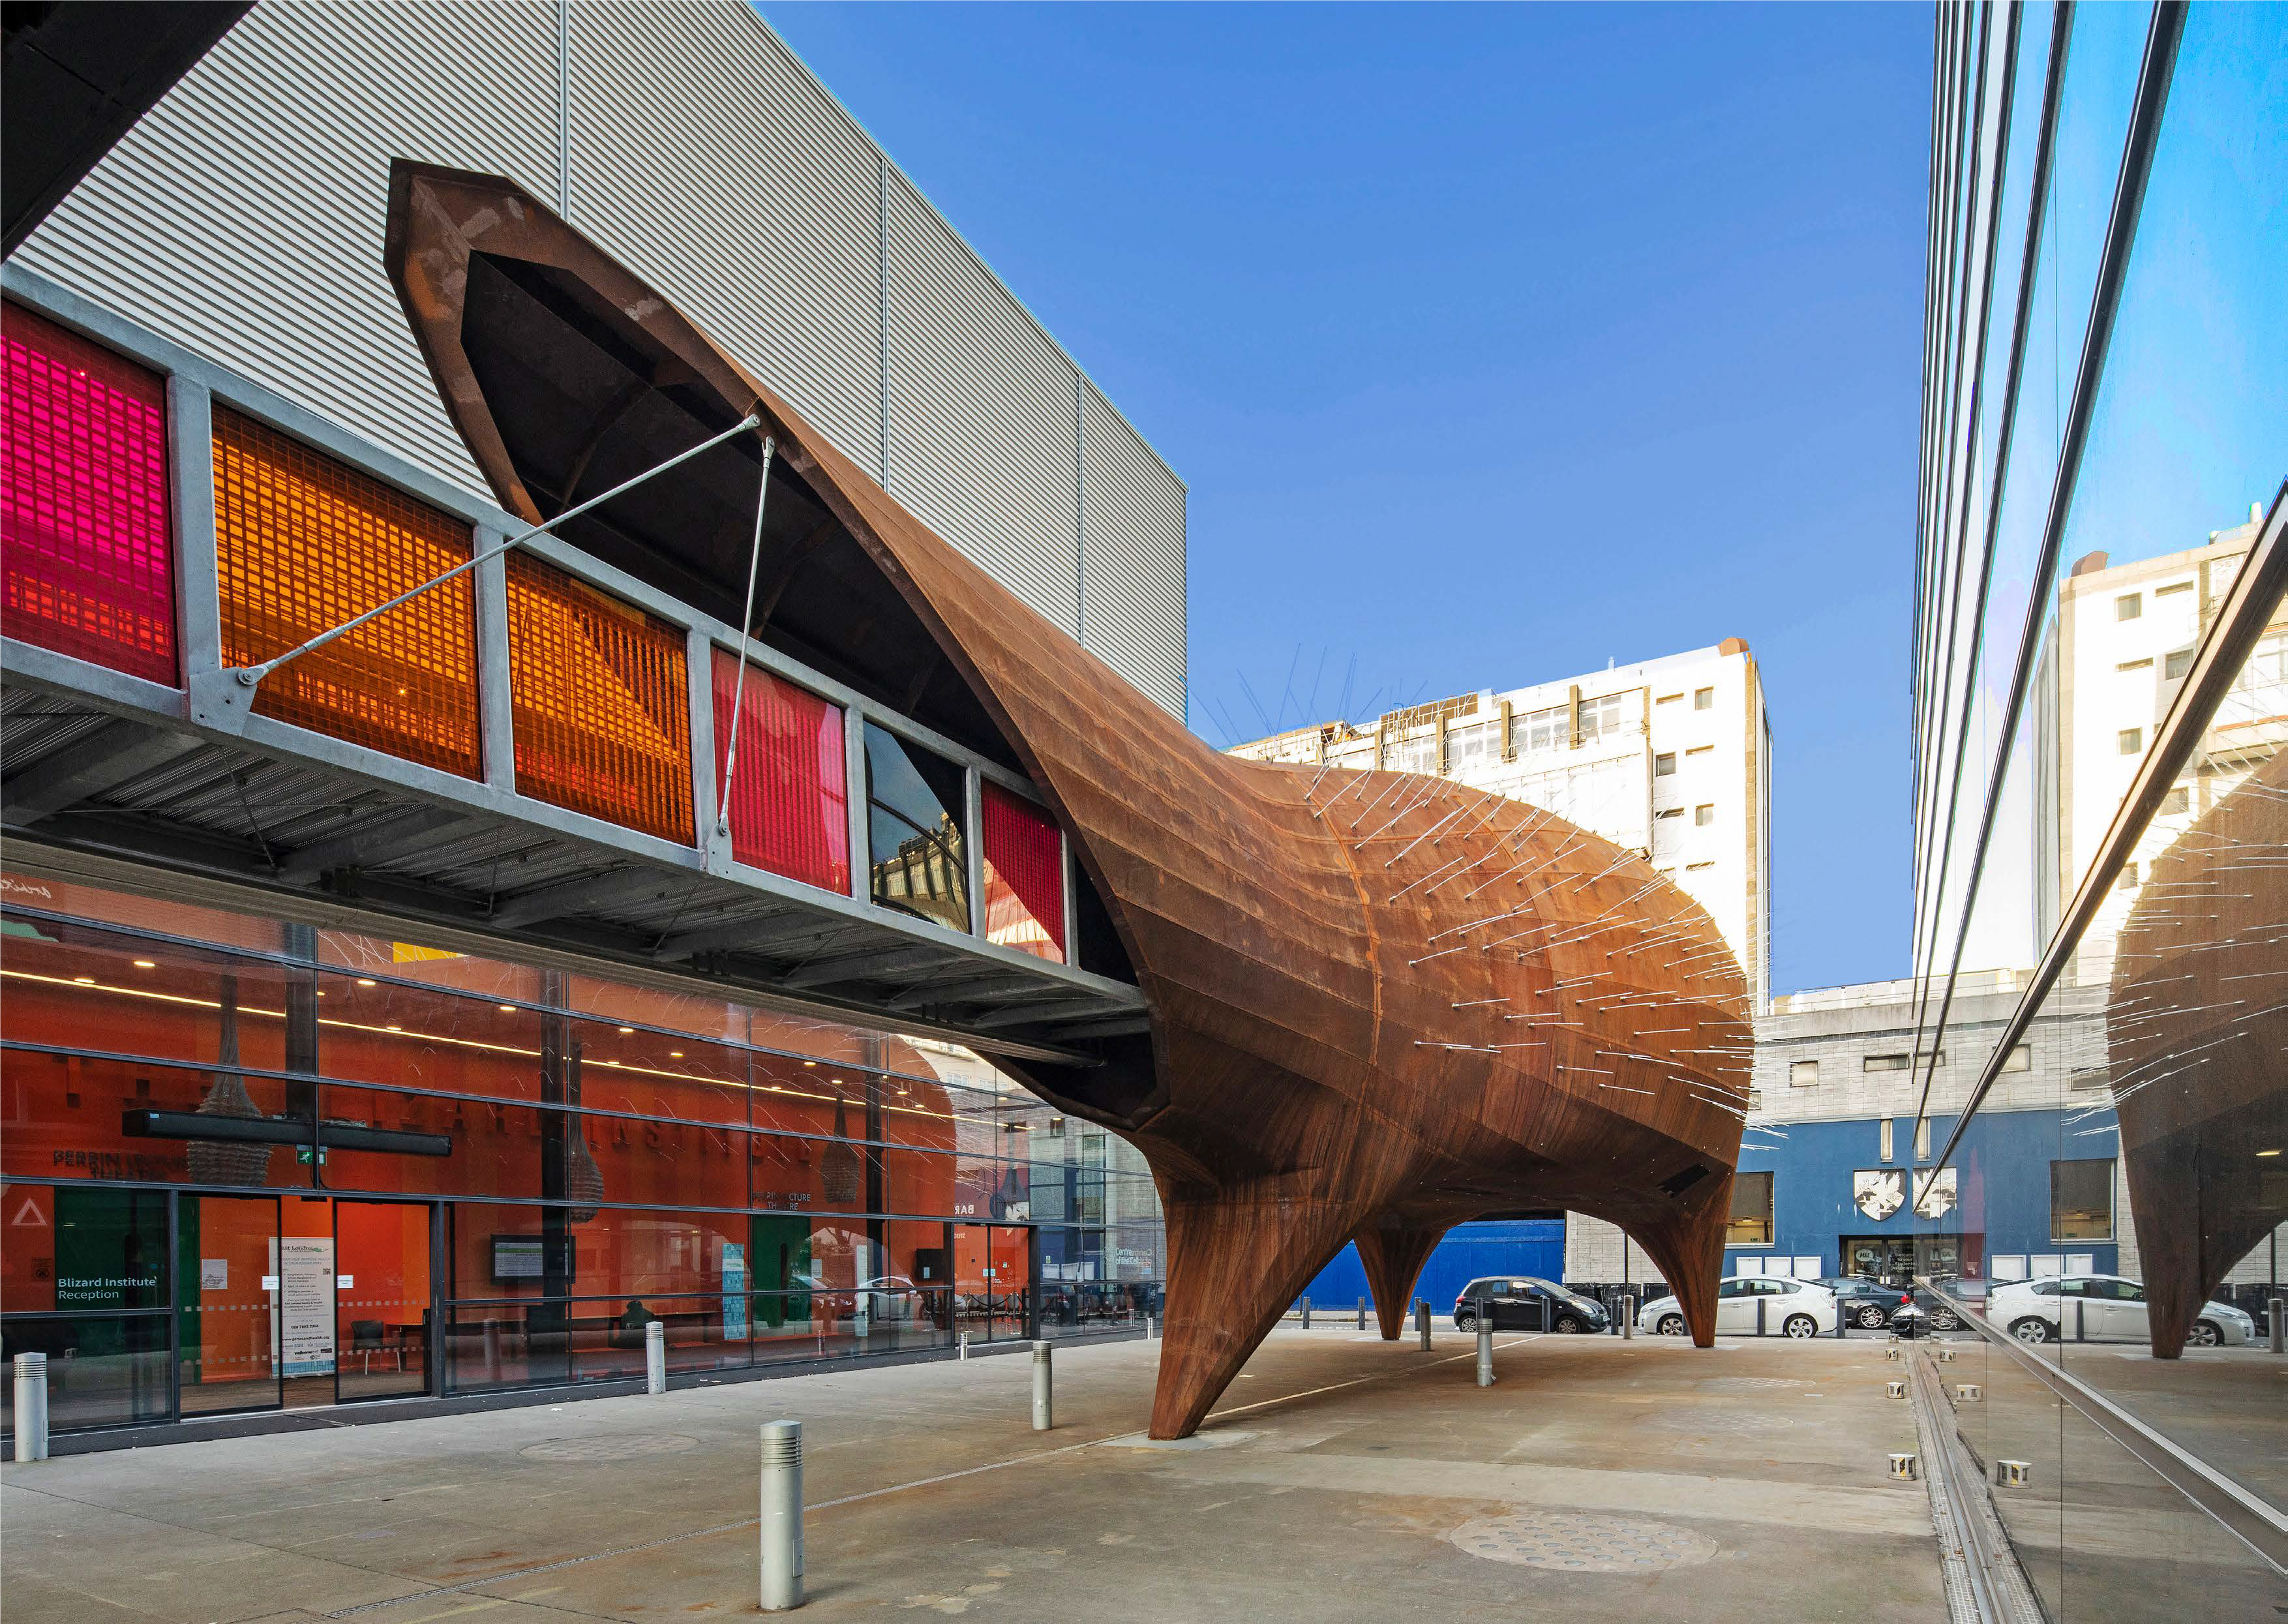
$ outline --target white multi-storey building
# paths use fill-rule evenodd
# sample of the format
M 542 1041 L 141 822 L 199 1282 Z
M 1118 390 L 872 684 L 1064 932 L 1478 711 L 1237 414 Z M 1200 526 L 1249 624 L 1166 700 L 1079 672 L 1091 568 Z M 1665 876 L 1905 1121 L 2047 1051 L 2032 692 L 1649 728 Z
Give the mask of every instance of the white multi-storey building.
M 1238 745 L 1231 752 L 1250 758 L 1432 773 L 1538 806 L 1625 847 L 1639 850 L 1705 909 L 1740 959 L 1759 1010 L 1769 993 L 1769 730 L 1758 666 L 1744 641 L 1734 637 L 1711 648 L 1506 691 L 1488 690 L 1392 712 L 1363 725 L 1338 720 Z

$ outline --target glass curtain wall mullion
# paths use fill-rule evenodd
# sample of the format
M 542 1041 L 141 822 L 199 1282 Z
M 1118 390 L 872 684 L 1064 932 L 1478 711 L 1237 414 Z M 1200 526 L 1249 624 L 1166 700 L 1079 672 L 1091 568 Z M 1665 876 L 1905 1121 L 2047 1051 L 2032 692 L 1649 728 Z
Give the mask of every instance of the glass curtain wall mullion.
M 2028 655 L 2036 642 L 2056 572 L 2058 555 L 2126 271 L 2184 22 L 2184 7 L 2178 0 L 2162 0 L 2152 12 L 2123 145 L 2121 160 L 2070 406 L 2052 487 L 2023 644 L 2013 678 L 2003 733 L 2006 743 L 2017 730 L 2033 672 Z M 2007 768 L 2006 753 L 1987 796 L 1964 906 L 1965 930 L 1987 859 Z M 1963 1115 L 1967 1120 L 2017 1036 L 2006 1027 Z M 1953 992 L 1951 975 L 1931 1047 L 1942 1031 Z M 1917 1112 L 1919 1121 L 1928 1104 L 1931 1074 L 1927 1072 Z M 1959 1120 L 1948 1145 L 1960 1138 Z M 1944 1151 L 1934 1166 L 1945 1166 Z
M 2146 52 L 2124 141 L 2124 155 L 2107 225 L 2108 260 L 2091 292 L 2091 306 L 2069 421 L 2085 428 L 2117 295 L 2144 179 L 2144 169 L 2150 157 L 2150 129 L 2160 115 L 2160 103 L 2166 99 L 2166 64 L 2156 62 L 2156 52 L 2165 41 L 2173 53 L 2177 28 L 2183 22 L 2183 5 L 2176 0 L 2165 0 L 2153 15 L 2146 39 Z M 2077 435 L 2069 427 L 2050 482 L 2050 502 L 2033 589 L 2027 599 L 2027 621 L 2015 659 L 1998 746 L 2005 751 L 2016 730 L 2032 673 L 2029 655 L 2048 601 L 2070 488 L 2069 474 Z M 2046 129 L 2037 159 L 2037 185 L 2044 188 L 2030 211 L 2030 242 L 2037 245 L 2043 228 L 2054 228 L 2058 211 L 2053 190 L 2059 135 L 2070 86 L 2065 83 L 2073 66 L 2073 30 L 2076 20 L 2091 16 L 2091 10 L 2062 4 L 2053 32 L 2053 60 L 2043 115 Z M 1977 876 L 1982 874 L 1999 807 L 2004 765 L 1998 759 L 1983 798 L 1977 844 L 1969 863 L 1973 880 L 1958 903 L 1962 925 L 1956 933 L 1954 950 L 1958 955 L 1977 892 Z M 2025 347 L 2014 338 L 2014 377 L 2006 392 L 2006 429 L 2011 443 L 2015 443 L 2015 412 L 2025 399 Z M 1993 548 L 1998 542 L 2014 462 L 2006 457 L 1993 497 Z M 1945 1004 L 1951 1002 L 1951 973 L 1950 969 L 1937 1024 L 1945 1024 Z M 2035 306 L 2021 306 L 2021 334 L 2030 331 Z M 2054 266 L 2054 247 L 2038 247 L 2038 266 Z M 1933 980 L 1941 974 L 1934 958 L 1927 973 Z M 2038 298 L 2039 275 L 2030 285 L 2032 298 Z M 1943 943 L 1933 942 L 1930 951 L 1937 951 Z M 1950 816 L 1962 815 L 1955 807 Z M 2066 43 L 2063 53 L 2056 46 Z M 2156 84 L 2156 68 L 2161 81 Z
M 1935 975 L 1963 770 L 1968 751 L 1992 560 L 1991 521 L 1980 523 L 1978 582 L 1971 601 L 1972 619 L 1959 704 L 1950 750 L 1934 775 L 1930 824 L 1918 833 L 1916 889 L 1918 903 L 1913 958 L 1917 1031 L 1921 1031 Z M 2024 6 L 2012 4 L 1991 142 L 1983 144 L 1993 155 L 1983 191 L 1986 225 L 1981 297 L 1974 356 L 1969 371 L 1973 397 L 1964 430 L 1966 471 L 1958 519 L 1966 535 L 1974 513 L 1971 487 L 1982 467 L 1982 420 L 1987 405 L 1983 380 L 1994 315 L 1992 298 L 2004 228 L 2008 223 L 2006 191 L 2013 178 L 2009 163 Z M 2030 207 L 2022 259 L 2030 263 L 2038 245 L 2041 175 L 2038 172 L 2029 183 Z M 2014 385 L 2022 361 L 2026 309 L 2020 304 L 2012 312 L 2014 336 L 2010 376 Z M 2035 156 L 2036 171 L 2042 169 L 2054 99 L 2046 89 L 2044 115 Z M 1952 641 L 1959 602 L 1950 616 L 1943 670 L 1949 673 L 1958 664 Z M 2014 409 L 2015 387 L 2007 387 L 2001 400 L 2006 421 Z M 1988 482 L 1998 492 L 1998 473 Z
M 1933 784 L 1946 780 L 1956 684 L 1955 641 L 1962 614 L 1962 592 L 1971 537 L 1962 514 L 1956 470 L 1966 435 L 1974 436 L 1978 370 L 1966 362 L 1966 334 L 1972 317 L 1974 288 L 1979 292 L 1980 335 L 1984 336 L 1982 292 L 1991 286 L 1993 265 L 1993 154 L 1998 153 L 1999 139 L 1988 117 L 1991 6 L 1981 7 L 1973 94 L 1967 99 L 1965 130 L 1977 132 L 1964 171 L 1963 203 L 1955 222 L 1967 235 L 1958 259 L 1963 261 L 1959 297 L 1954 300 L 1951 331 L 1945 337 L 1950 381 L 1944 411 L 1943 448 L 1937 458 L 1939 487 L 1933 521 L 1945 569 L 1936 604 L 1944 629 L 1934 633 L 1937 661 L 1930 690 L 1935 705 L 1924 722 L 1941 752 Z M 1927 824 L 1916 833 L 1917 896 L 1922 895 L 1920 863 L 1931 846 Z M 2010 84 L 2006 68 L 2000 95 L 1993 99 L 2006 124 Z M 1933 793 L 1918 813 L 1928 820 L 1938 803 Z M 2006 56 L 2014 52 L 2014 36 L 2005 39 Z M 1980 261 L 1980 275 L 1972 277 L 1969 261 Z

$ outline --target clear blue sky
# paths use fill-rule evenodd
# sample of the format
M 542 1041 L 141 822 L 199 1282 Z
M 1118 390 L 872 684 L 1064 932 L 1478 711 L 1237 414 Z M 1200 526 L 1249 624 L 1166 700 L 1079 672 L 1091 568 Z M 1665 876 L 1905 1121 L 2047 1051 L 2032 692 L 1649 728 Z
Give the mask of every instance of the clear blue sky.
M 1542 681 L 1744 636 L 1761 661 L 1774 728 L 1775 983 L 1781 990 L 1907 974 L 1911 914 L 1906 720 L 1931 57 L 1928 7 L 932 6 L 765 4 L 763 12 L 1188 482 L 1191 726 L 1217 744 L 1267 731 L 1241 680 L 1279 725 L 1333 717 L 1354 656 L 1349 710 Z

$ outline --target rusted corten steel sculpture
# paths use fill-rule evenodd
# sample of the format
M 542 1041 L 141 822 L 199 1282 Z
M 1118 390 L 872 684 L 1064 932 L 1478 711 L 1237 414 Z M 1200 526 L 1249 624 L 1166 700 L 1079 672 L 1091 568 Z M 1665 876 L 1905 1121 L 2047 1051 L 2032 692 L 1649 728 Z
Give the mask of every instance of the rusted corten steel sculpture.
M 560 445 L 622 477 L 759 410 L 792 474 L 840 529 L 809 566 L 766 540 L 767 580 L 819 573 L 846 593 L 893 586 L 894 601 L 865 612 L 870 635 L 892 618 L 951 672 L 996 741 L 1037 784 L 1072 841 L 1083 875 L 1083 942 L 1092 916 L 1148 997 L 1150 1032 L 1091 1042 L 1094 1066 L 1023 1068 L 1029 1087 L 1138 1145 L 1155 1174 L 1168 1222 L 1167 1319 L 1152 1434 L 1188 1435 L 1299 1290 L 1350 1239 L 1360 1244 L 1386 1337 L 1395 1337 L 1422 1262 L 1449 1225 L 1488 1214 L 1563 1207 L 1614 1220 L 1645 1246 L 1680 1298 L 1696 1341 L 1709 1345 L 1751 1053 L 1745 982 L 1708 916 L 1640 857 L 1539 810 L 1433 778 L 1244 761 L 1214 751 L 915 518 L 662 299 L 510 181 L 401 164 L 393 178 L 389 267 L 455 422 L 504 505 L 536 521 L 571 504 Z M 701 458 L 669 497 L 688 533 L 735 536 L 743 571 L 753 462 L 711 474 Z M 819 610 L 796 633 L 760 615 L 751 631 L 829 657 Z M 687 576 L 731 575 L 728 553 L 689 563 Z M 918 668 L 912 690 L 954 704 Z M 650 440 L 614 424 L 657 420 Z
M 2280 753 L 2226 795 L 2149 864 L 2141 896 L 2118 935 L 2108 1019 L 2109 1060 L 2126 1182 L 2146 1280 L 2150 1349 L 2158 1358 L 2178 1357 L 2201 1310 L 2236 1263 L 2288 1217 L 2288 1174 L 2277 1152 L 2288 1144 L 2288 752 Z

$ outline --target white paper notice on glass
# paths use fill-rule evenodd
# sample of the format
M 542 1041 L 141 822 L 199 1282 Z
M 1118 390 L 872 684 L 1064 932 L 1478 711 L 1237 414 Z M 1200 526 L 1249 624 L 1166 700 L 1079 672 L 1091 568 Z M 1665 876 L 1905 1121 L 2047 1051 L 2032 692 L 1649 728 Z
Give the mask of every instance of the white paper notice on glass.
M 334 1242 L 331 1237 L 283 1237 L 279 1242 L 283 1285 L 281 1322 L 282 1373 L 289 1376 L 332 1374 L 335 1368 L 335 1307 L 330 1286 L 334 1278 Z
M 200 1285 L 203 1291 L 223 1291 L 228 1289 L 228 1259 L 202 1258 L 201 1262 Z
M 354 1288 L 354 1276 L 348 1274 L 338 1274 L 336 1278 L 337 1290 L 349 1290 Z
M 280 1277 L 274 1274 L 267 1274 L 262 1277 L 261 1289 L 267 1293 L 276 1293 L 280 1288 Z

